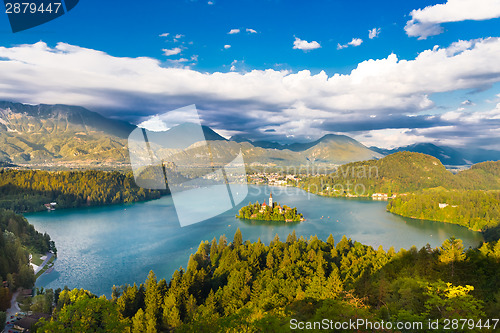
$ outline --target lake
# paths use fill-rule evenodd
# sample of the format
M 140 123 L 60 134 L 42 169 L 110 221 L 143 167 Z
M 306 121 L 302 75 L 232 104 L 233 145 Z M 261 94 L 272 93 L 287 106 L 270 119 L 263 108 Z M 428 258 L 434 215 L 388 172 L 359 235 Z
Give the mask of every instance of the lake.
M 296 188 L 284 187 L 251 186 L 247 198 L 235 208 L 209 220 L 181 228 L 171 198 L 167 196 L 157 200 L 130 204 L 78 209 L 60 210 L 25 215 L 38 231 L 47 232 L 56 243 L 58 255 L 53 271 L 42 275 L 36 282 L 36 287 L 57 288 L 67 286 L 71 288 L 84 288 L 98 295 L 111 295 L 111 286 L 144 282 L 149 271 L 153 270 L 159 278 L 170 279 L 174 271 L 181 266 L 186 267 L 189 256 L 196 251 L 201 241 L 218 238 L 224 233 L 231 242 L 237 227 L 241 229 L 244 240 L 255 241 L 259 238 L 268 245 L 277 233 L 283 242 L 294 229 L 298 237 L 303 236 L 308 239 L 313 234 L 325 241 L 331 233 L 337 243 L 344 236 L 376 248 L 381 244 L 386 251 L 392 246 L 397 250 L 415 245 L 420 248 L 428 243 L 433 247 L 440 246 L 445 239 L 452 236 L 462 239 L 466 248 L 478 245 L 482 240 L 482 235 L 460 226 L 438 222 L 415 220 L 394 215 L 386 211 L 387 202 L 357 199 L 332 198 L 317 196 Z M 271 191 L 275 202 L 294 207 L 307 218 L 305 222 L 291 223 L 248 221 L 239 220 L 234 217 L 238 209 L 250 202 L 267 200 Z

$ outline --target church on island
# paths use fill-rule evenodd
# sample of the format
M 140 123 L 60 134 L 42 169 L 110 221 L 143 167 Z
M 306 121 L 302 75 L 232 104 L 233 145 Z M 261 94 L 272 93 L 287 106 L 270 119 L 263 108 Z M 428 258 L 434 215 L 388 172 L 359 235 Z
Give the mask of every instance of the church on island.
M 254 204 L 250 203 L 246 206 L 241 208 L 238 215 L 235 217 L 242 219 L 250 219 L 268 221 L 273 221 L 296 222 L 304 221 L 303 215 L 297 212 L 297 208 L 292 208 L 285 205 L 281 206 L 280 204 L 273 201 L 273 197 L 271 192 L 267 204 L 265 199 L 261 205 L 257 202 Z
M 261 207 L 261 212 L 265 211 L 267 208 L 268 207 L 269 207 L 274 210 L 274 208 L 276 208 L 278 209 L 280 214 L 284 213 L 283 212 L 283 208 L 280 205 L 273 202 L 272 192 L 271 192 L 268 200 L 269 204 L 268 206 L 265 201 L 265 199 Z

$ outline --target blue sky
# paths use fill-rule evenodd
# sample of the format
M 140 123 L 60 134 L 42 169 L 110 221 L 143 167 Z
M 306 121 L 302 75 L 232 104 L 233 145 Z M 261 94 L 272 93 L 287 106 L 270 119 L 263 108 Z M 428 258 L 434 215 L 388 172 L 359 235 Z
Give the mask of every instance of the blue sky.
M 346 133 L 366 143 L 387 147 L 426 141 L 455 145 L 475 144 L 485 147 L 485 128 L 491 137 L 497 135 L 500 75 L 492 57 L 500 28 L 500 11 L 497 0 L 401 1 L 216 1 L 153 1 L 145 2 L 80 0 L 78 6 L 64 16 L 41 26 L 15 34 L 11 33 L 6 14 L 0 16 L 0 69 L 6 73 L 0 98 L 30 103 L 61 103 L 82 105 L 107 115 L 138 122 L 147 116 L 196 102 L 203 121 L 227 135 L 244 134 L 256 139 L 273 132 L 276 140 L 305 140 L 349 128 Z M 479 132 L 468 135 L 442 135 L 473 127 Z M 420 125 L 408 126 L 408 117 L 421 117 Z M 30 71 L 37 82 L 23 82 L 25 71 Z M 58 82 L 53 76 L 46 81 L 44 75 L 55 66 L 54 75 L 62 79 Z M 126 78 L 137 78 L 136 87 L 120 83 Z M 84 91 L 93 83 L 96 90 L 85 95 Z M 102 78 L 104 89 L 95 83 L 98 77 Z M 434 59 L 427 63 L 423 53 Z M 380 80 L 376 85 L 370 74 Z M 59 97 L 57 91 L 67 92 Z
M 446 32 L 423 41 L 408 37 L 404 28 L 411 10 L 434 4 L 427 1 L 295 1 L 244 0 L 232 1 L 214 1 L 212 6 L 206 1 L 191 1 L 187 0 L 138 2 L 134 1 L 107 2 L 92 0 L 81 0 L 75 10 L 60 18 L 41 26 L 15 34 L 10 33 L 7 18 L 3 15 L 0 28 L 3 46 L 37 42 L 42 40 L 50 45 L 62 42 L 103 51 L 113 56 L 134 57 L 144 56 L 156 58 L 163 61 L 180 59 L 198 55 L 198 62 L 192 67 L 202 71 L 226 71 L 233 60 L 244 60 L 246 69 L 286 68 L 294 71 L 308 69 L 314 72 L 325 70 L 328 74 L 347 73 L 363 60 L 382 58 L 393 52 L 403 59 L 412 59 L 420 52 L 436 45 L 446 46 L 459 39 L 481 38 L 500 28 L 499 20 L 451 23 L 446 25 Z M 309 41 L 319 41 L 322 49 L 306 52 L 292 49 L 295 37 Z M 364 43 L 357 48 L 338 50 L 336 45 L 349 43 L 354 38 L 362 38 Z M 177 56 L 164 56 L 161 49 L 186 48 Z M 368 29 L 381 28 L 379 37 L 373 40 L 368 39 Z M 241 29 L 239 34 L 227 34 L 232 29 Z M 246 28 L 253 29 L 258 33 L 247 33 Z M 174 43 L 175 35 L 184 35 Z M 224 51 L 224 45 L 231 45 L 230 49 Z M 164 33 L 169 33 L 168 37 L 158 37 Z

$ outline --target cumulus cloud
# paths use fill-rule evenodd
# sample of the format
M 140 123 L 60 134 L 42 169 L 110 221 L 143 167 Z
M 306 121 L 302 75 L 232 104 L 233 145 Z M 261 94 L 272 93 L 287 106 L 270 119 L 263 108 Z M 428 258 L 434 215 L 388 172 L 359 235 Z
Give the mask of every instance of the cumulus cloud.
M 132 121 L 187 105 L 196 104 L 206 125 L 231 131 L 250 132 L 254 137 L 264 133 L 262 129 L 274 128 L 273 135 L 300 138 L 314 133 L 319 136 L 333 130 L 357 134 L 391 128 L 401 131 L 405 128 L 412 129 L 411 135 L 438 136 L 440 132 L 431 129 L 452 127 L 462 130 L 476 131 L 495 136 L 495 131 L 486 131 L 485 128 L 500 128 L 500 107 L 485 113 L 470 113 L 462 110 L 431 118 L 422 116 L 408 118 L 414 114 L 422 114 L 434 106 L 429 96 L 435 93 L 457 90 L 484 89 L 500 80 L 500 37 L 462 42 L 458 52 L 456 44 L 444 49 L 437 47 L 422 52 L 413 60 L 400 60 L 395 53 L 381 59 L 372 59 L 361 62 L 350 73 L 329 75 L 322 71 L 316 74 L 306 70 L 294 72 L 269 69 L 244 72 L 208 73 L 177 66 L 168 67 L 158 60 L 144 57 L 134 58 L 114 57 L 103 52 L 62 43 L 52 47 L 42 42 L 11 47 L 0 47 L 0 100 L 10 100 L 28 103 L 69 104 L 85 106 L 109 116 L 118 116 Z M 176 64 L 187 64 L 188 60 L 181 57 Z
M 164 55 L 169 56 L 176 55 L 182 52 L 181 48 L 177 47 L 170 49 L 163 49 Z
M 212 1 L 208 1 L 208 5 L 214 5 L 214 2 Z
M 450 111 L 440 115 L 424 116 L 419 116 L 413 117 L 411 125 L 408 121 L 397 122 L 400 126 L 388 126 L 385 128 L 381 127 L 371 131 L 358 134 L 353 134 L 355 138 L 362 141 L 369 146 L 376 146 L 384 148 L 392 148 L 422 142 L 431 142 L 440 145 L 471 148 L 476 147 L 487 149 L 500 150 L 500 104 L 498 104 L 493 109 L 484 111 L 466 111 L 462 106 L 454 111 Z
M 373 39 L 377 37 L 380 33 L 381 29 L 379 28 L 374 28 L 370 30 L 369 31 L 369 39 Z
M 257 31 L 253 29 L 249 28 L 248 29 L 247 27 L 246 32 L 254 34 L 255 33 L 257 33 Z
M 227 44 L 225 46 L 224 44 L 224 49 L 228 49 L 231 48 L 231 45 Z
M 359 38 L 353 38 L 351 42 L 347 43 L 350 44 L 348 45 L 355 46 L 355 47 L 361 45 L 363 42 L 363 40 Z
M 500 1 L 496 0 L 449 0 L 443 4 L 438 4 L 420 9 L 413 10 L 410 14 L 412 19 L 406 22 L 405 30 L 408 36 L 415 37 L 419 39 L 426 39 L 427 37 L 437 35 L 444 31 L 440 24 L 448 22 L 456 22 L 468 20 L 486 20 L 500 17 Z
M 240 33 L 240 29 L 232 29 L 227 33 L 230 34 L 236 34 Z
M 310 42 L 308 42 L 299 38 L 295 37 L 295 40 L 293 44 L 293 49 L 299 49 L 304 51 L 308 51 L 320 48 L 321 46 L 318 42 L 314 41 Z
M 163 33 L 158 36 L 160 37 L 168 37 L 170 33 Z
M 363 42 L 363 40 L 359 38 L 353 38 L 351 41 L 346 44 L 343 44 L 343 45 L 339 43 L 337 45 L 337 50 L 340 50 L 346 48 L 350 46 L 356 47 L 362 44 Z
M 364 143 L 367 147 L 373 146 L 386 149 L 391 149 L 410 145 L 416 143 L 433 142 L 438 144 L 437 140 L 431 140 L 427 137 L 416 133 L 410 128 L 404 128 L 402 129 L 383 129 L 370 131 L 369 133 L 356 134 L 352 136 L 357 140 Z

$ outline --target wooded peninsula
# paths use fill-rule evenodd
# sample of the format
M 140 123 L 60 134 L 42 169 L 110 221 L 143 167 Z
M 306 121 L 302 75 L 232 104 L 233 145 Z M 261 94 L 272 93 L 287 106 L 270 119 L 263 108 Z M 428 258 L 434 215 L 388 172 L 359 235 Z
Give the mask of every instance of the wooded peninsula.
M 150 190 L 138 187 L 135 183 L 132 173 L 111 172 L 90 170 L 86 171 L 51 171 L 6 169 L 0 169 L 0 208 L 9 209 L 18 213 L 42 211 L 46 209 L 45 204 L 56 203 L 56 209 L 124 203 L 148 200 L 160 198 L 167 191 Z

